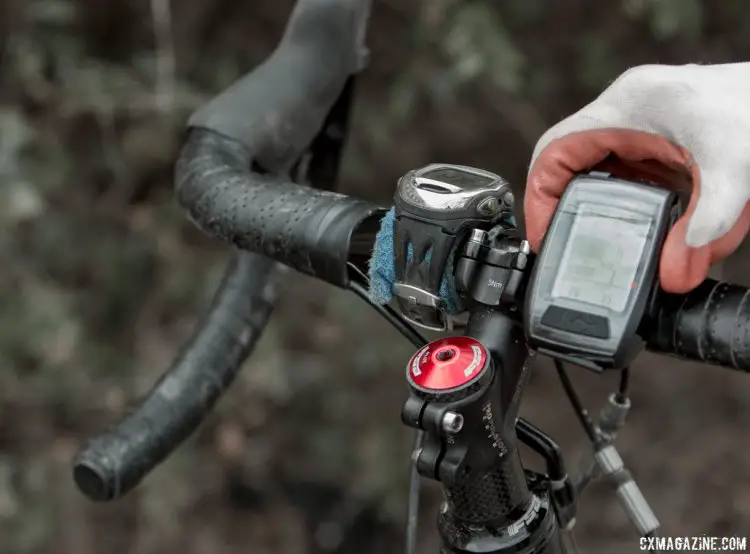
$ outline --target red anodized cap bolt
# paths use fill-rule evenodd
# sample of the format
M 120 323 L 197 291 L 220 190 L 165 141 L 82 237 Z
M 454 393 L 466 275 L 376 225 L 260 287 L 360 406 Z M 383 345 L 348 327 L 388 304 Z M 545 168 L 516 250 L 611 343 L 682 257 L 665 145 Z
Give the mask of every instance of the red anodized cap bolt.
M 474 379 L 486 365 L 488 356 L 485 347 L 478 341 L 470 337 L 461 336 L 440 339 L 427 344 L 412 357 L 408 365 L 408 374 L 413 384 L 422 389 L 433 391 L 446 391 L 462 387 Z

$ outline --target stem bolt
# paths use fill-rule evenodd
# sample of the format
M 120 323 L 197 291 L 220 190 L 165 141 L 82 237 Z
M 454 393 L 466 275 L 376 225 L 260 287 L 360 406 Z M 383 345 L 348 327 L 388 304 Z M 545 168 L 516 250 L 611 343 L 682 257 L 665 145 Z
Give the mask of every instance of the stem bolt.
M 420 457 L 422 453 L 422 449 L 421 448 L 417 449 L 416 449 L 412 452 L 411 459 L 414 464 L 417 464 Z
M 442 421 L 442 428 L 446 433 L 453 434 L 460 432 L 463 427 L 464 423 L 464 418 L 460 413 L 449 411 L 444 414 Z

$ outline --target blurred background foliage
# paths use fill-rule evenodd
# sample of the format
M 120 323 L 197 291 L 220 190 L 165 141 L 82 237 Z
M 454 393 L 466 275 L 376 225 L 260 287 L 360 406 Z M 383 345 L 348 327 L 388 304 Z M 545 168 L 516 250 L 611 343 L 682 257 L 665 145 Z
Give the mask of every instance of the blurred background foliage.
M 71 484 L 69 461 L 80 442 L 120 417 L 163 371 L 212 295 L 228 256 L 227 248 L 200 235 L 182 216 L 171 195 L 171 170 L 189 112 L 259 62 L 274 48 L 291 9 L 292 0 L 37 0 L 0 1 L 0 553 L 237 553 L 255 550 L 280 553 L 378 553 L 401 548 L 409 438 L 398 417 L 405 392 L 401 374 L 410 349 L 395 332 L 353 297 L 298 276 L 289 277 L 284 297 L 255 355 L 207 425 L 127 499 L 111 505 L 92 505 L 80 497 Z M 551 124 L 585 104 L 625 69 L 636 64 L 744 61 L 750 54 L 750 21 L 745 0 L 558 0 L 379 0 L 370 25 L 371 65 L 359 80 L 357 105 L 342 176 L 342 190 L 387 204 L 399 174 L 434 160 L 477 165 L 521 181 L 535 140 Z M 737 375 L 645 356 L 634 377 L 635 412 L 619 443 L 669 534 L 742 534 L 750 514 L 750 453 L 741 445 L 750 419 L 750 384 Z M 565 445 L 572 468 L 586 444 L 546 364 L 538 362 L 523 412 Z M 608 489 L 595 487 L 588 495 L 579 524 L 582 551 L 631 552 L 635 535 Z M 428 485 L 420 553 L 437 551 L 432 517 L 437 491 Z M 594 410 L 613 382 L 576 372 L 576 379 Z

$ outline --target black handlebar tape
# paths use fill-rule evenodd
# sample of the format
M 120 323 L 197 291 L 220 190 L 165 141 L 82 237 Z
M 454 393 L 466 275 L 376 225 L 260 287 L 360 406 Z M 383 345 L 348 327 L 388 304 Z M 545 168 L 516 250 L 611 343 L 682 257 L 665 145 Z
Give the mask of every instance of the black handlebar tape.
M 341 93 L 348 78 L 366 66 L 365 32 L 372 0 L 299 0 L 292 13 L 280 44 L 267 60 L 198 110 L 190 119 L 190 127 L 208 129 L 240 142 L 252 155 L 253 160 L 271 173 L 282 173 L 305 151 L 320 130 L 326 117 Z
M 272 261 L 254 254 L 239 252 L 229 265 L 222 283 L 214 297 L 214 302 L 193 336 L 169 369 L 139 406 L 120 423 L 94 439 L 77 454 L 73 462 L 74 479 L 79 489 L 93 501 L 107 501 L 119 498 L 134 488 L 149 472 L 194 431 L 232 381 L 260 335 L 272 311 L 276 296 L 276 274 L 281 270 Z
M 348 285 L 347 263 L 356 231 L 375 223 L 383 211 L 365 202 L 295 184 L 276 175 L 284 175 L 315 138 L 350 77 L 364 67 L 367 55 L 364 40 L 372 0 L 298 0 L 279 46 L 266 61 L 196 112 L 190 120 L 191 130 L 178 162 L 176 179 L 179 201 L 188 211 L 192 219 L 204 232 L 244 249 L 264 254 L 301 272 L 339 286 Z M 269 173 L 251 172 L 254 163 Z
M 750 289 L 743 287 L 708 279 L 687 295 L 665 295 L 659 305 L 659 310 L 647 337 L 647 348 L 652 351 L 710 364 L 722 366 L 750 373 Z
M 193 221 L 206 233 L 244 249 L 262 254 L 303 273 L 341 287 L 348 285 L 347 263 L 352 253 L 352 243 L 364 233 L 371 234 L 384 211 L 367 202 L 331 192 L 318 190 L 290 182 L 275 176 L 250 171 L 251 158 L 242 144 L 207 130 L 193 129 L 189 134 L 177 164 L 176 175 L 179 201 L 188 211 Z

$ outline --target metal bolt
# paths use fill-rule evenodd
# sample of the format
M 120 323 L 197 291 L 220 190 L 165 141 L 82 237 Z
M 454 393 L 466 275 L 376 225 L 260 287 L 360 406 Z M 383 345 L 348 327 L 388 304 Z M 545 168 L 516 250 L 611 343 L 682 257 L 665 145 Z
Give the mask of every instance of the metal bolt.
M 418 449 L 417 449 L 412 452 L 411 459 L 414 464 L 417 464 L 422 452 L 422 448 Z
M 464 417 L 460 414 L 450 411 L 449 411 L 444 414 L 442 421 L 442 429 L 447 433 L 454 434 L 460 432 L 463 427 L 464 421 Z
M 488 197 L 479 204 L 477 208 L 480 213 L 487 215 L 494 215 L 498 210 L 500 206 L 500 203 L 497 198 L 493 197 Z
M 514 195 L 512 191 L 507 191 L 503 196 L 502 200 L 505 205 L 509 207 L 513 207 L 514 205 Z
M 488 234 L 487 232 L 481 229 L 473 229 L 470 236 L 470 240 L 477 243 L 481 244 L 485 244 L 487 242 Z

